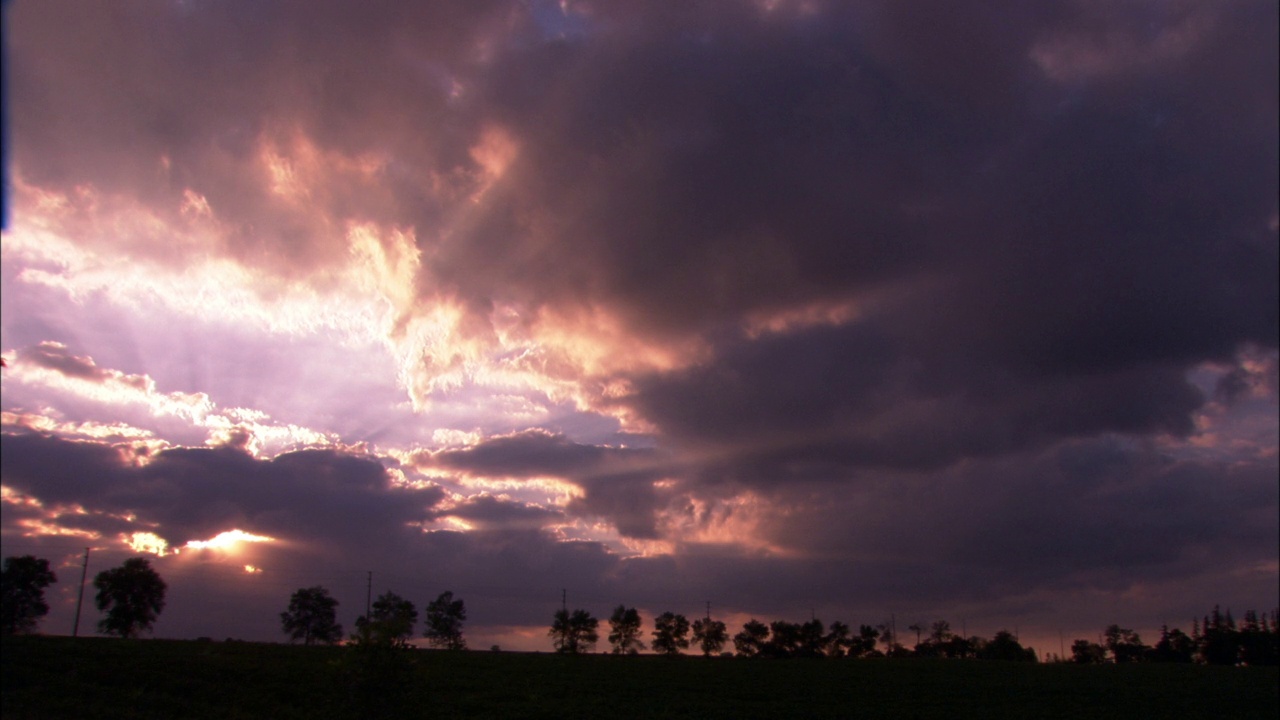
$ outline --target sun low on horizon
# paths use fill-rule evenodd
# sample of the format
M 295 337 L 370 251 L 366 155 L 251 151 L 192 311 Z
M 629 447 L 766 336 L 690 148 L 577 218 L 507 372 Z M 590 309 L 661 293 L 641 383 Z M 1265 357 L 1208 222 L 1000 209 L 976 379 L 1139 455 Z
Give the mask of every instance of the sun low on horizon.
M 950 622 L 987 635 L 1011 627 L 1056 652 L 1061 634 L 1092 637 L 1105 626 L 1185 626 L 1214 606 L 1267 609 L 1280 605 L 1279 364 L 1280 133 L 1275 2 L 967 3 L 789 0 L 696 3 L 499 0 L 472 3 L 165 1 L 120 4 L 16 1 L 5 5 L 8 218 L 0 245 L 0 532 L 5 554 L 49 557 L 58 575 L 44 632 L 69 633 L 84 558 L 93 572 L 143 554 L 167 580 L 172 598 L 154 634 L 283 640 L 278 615 L 298 587 L 329 588 L 348 627 L 373 593 L 391 590 L 422 606 L 446 590 L 466 600 L 473 646 L 547 650 L 546 628 L 563 598 L 604 618 L 617 604 L 700 617 L 707 602 L 726 620 L 824 618 L 853 624 Z

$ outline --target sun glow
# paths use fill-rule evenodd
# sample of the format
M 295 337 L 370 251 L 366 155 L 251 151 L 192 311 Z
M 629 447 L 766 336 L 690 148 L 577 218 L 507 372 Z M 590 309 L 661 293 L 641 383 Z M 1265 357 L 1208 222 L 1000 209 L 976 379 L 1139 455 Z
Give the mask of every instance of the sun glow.
M 234 529 L 219 534 L 211 539 L 202 541 L 197 540 L 188 542 L 180 549 L 205 550 L 219 550 L 228 551 L 236 549 L 242 543 L 276 542 L 276 538 L 251 534 L 238 529 Z

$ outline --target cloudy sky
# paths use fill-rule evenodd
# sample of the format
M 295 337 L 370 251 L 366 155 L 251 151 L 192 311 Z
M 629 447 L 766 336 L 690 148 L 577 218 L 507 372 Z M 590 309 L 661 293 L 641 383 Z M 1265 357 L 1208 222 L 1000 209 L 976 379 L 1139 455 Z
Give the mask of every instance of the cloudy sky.
M 1020 2 L 729 0 L 692 3 L 516 0 L 413 2 L 178 0 L 117 3 L 16 0 L 6 5 L 10 213 L 2 244 L 3 554 L 41 554 L 58 568 L 45 632 L 70 633 L 83 549 L 91 546 L 90 575 L 144 552 L 171 585 L 156 636 L 282 639 L 278 616 L 296 587 L 328 586 L 348 627 L 364 609 L 368 581 L 422 604 L 449 589 L 468 603 L 471 645 L 550 650 L 545 630 L 562 597 L 603 617 L 617 604 L 725 618 L 734 630 L 747 618 L 910 624 L 945 619 L 975 635 L 1015 628 L 1048 652 L 1113 622 L 1147 631 L 1224 607 L 1269 609 L 1280 602 L 1277 388 L 1279 154 L 1276 2 Z

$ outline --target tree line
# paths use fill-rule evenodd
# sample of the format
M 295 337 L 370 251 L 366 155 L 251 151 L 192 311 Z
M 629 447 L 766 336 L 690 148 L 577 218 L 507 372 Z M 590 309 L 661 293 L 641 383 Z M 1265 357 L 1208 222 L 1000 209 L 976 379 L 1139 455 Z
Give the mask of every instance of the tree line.
M 1280 663 L 1280 610 L 1260 614 L 1252 610 L 1246 612 L 1241 623 L 1237 624 L 1229 609 L 1224 613 L 1216 605 L 1212 613 L 1194 621 L 1190 635 L 1180 629 L 1162 626 L 1159 640 L 1152 646 L 1145 645 L 1136 631 L 1113 624 L 1105 629 L 1100 642 L 1078 639 L 1072 643 L 1070 661 L 1081 664 L 1155 662 L 1225 665 L 1275 666 Z
M 804 622 L 750 620 L 731 638 L 725 623 L 707 616 L 690 622 L 683 614 L 665 612 L 655 617 L 650 646 L 658 655 L 679 656 L 682 650 L 694 647 L 704 656 L 725 655 L 753 658 L 836 658 L 931 657 L 990 659 L 1036 662 L 1033 649 L 1022 647 L 1012 633 L 1000 631 L 991 639 L 976 637 L 965 638 L 952 633 L 946 620 L 934 623 L 932 635 L 909 650 L 898 642 L 891 623 L 876 626 L 860 625 L 856 632 L 848 625 L 839 621 L 826 625 L 817 618 Z M 586 609 L 556 611 L 549 633 L 557 653 L 574 654 L 588 651 L 599 641 L 598 622 Z M 616 654 L 635 654 L 646 647 L 641 637 L 642 620 L 637 609 L 618 605 L 609 618 L 609 652 Z M 724 651 L 731 641 L 734 652 Z
M 343 640 L 343 629 L 336 619 L 337 602 L 322 585 L 299 589 L 293 593 L 287 608 L 280 616 L 283 631 L 294 641 L 300 640 L 305 644 L 335 644 Z M 349 639 L 358 643 L 408 647 L 418 619 L 418 610 L 412 602 L 388 590 L 372 602 L 370 612 L 356 619 L 356 633 Z M 466 643 L 463 634 L 466 612 L 464 600 L 454 598 L 452 591 L 445 591 L 426 606 L 424 636 L 432 646 L 452 650 L 466 650 Z
M 609 618 L 608 653 L 634 655 L 649 647 L 659 655 L 675 656 L 692 647 L 705 656 L 728 654 L 751 658 L 859 658 L 904 657 L 1038 661 L 1034 649 L 1023 647 L 1015 634 L 1003 629 L 990 638 L 956 634 L 947 620 L 907 628 L 916 633 L 916 644 L 909 648 L 900 642 L 892 622 L 853 628 L 839 621 L 826 625 L 816 618 L 802 623 L 751 619 L 731 638 L 725 623 L 707 616 L 693 620 L 669 611 L 656 616 L 648 645 L 643 639 L 641 615 L 636 608 L 617 605 Z M 1070 656 L 1056 659 L 1084 664 L 1154 662 L 1260 666 L 1280 664 L 1280 609 L 1260 614 L 1250 609 L 1238 624 L 1231 612 L 1218 608 L 1193 622 L 1191 633 L 1162 625 L 1159 641 L 1148 647 L 1134 630 L 1110 624 L 1096 642 L 1078 638 L 1072 643 Z M 137 557 L 95 576 L 95 606 L 105 614 L 98 624 L 99 633 L 130 638 L 150 629 L 164 608 L 167 585 L 145 557 Z M 49 609 L 43 590 L 57 580 L 47 560 L 28 555 L 5 558 L 0 578 L 3 601 L 0 611 L 0 630 L 6 635 L 34 632 Z M 290 639 L 307 645 L 340 643 L 344 638 L 343 627 L 336 619 L 337 600 L 322 585 L 296 589 L 280 617 L 282 630 Z M 412 602 L 389 590 L 372 602 L 368 614 L 358 617 L 351 643 L 408 648 L 420 614 Z M 423 635 L 433 647 L 464 651 L 465 603 L 448 590 L 426 605 Z M 599 641 L 599 621 L 587 610 L 564 607 L 554 613 L 548 634 L 557 653 L 572 654 L 590 652 Z
M 825 625 L 817 617 L 802 623 L 774 621 L 767 624 L 753 618 L 732 639 L 733 653 L 722 652 L 730 640 L 724 623 L 707 617 L 690 622 L 685 616 L 665 611 L 654 619 L 651 646 L 657 654 L 675 656 L 694 645 L 705 656 L 720 654 L 752 658 L 863 658 L 904 657 L 1038 662 L 1034 649 L 1022 646 L 1016 635 L 1003 629 L 990 638 L 956 634 L 947 620 L 934 621 L 928 628 L 915 624 L 908 627 L 916 633 L 916 644 L 910 648 L 899 642 L 892 623 L 859 626 L 856 632 L 842 621 Z M 1210 615 L 1194 622 L 1191 634 L 1162 625 L 1160 640 L 1153 646 L 1145 646 L 1137 632 L 1114 624 L 1105 628 L 1100 642 L 1078 639 L 1073 642 L 1071 657 L 1056 660 L 1080 663 L 1118 663 L 1151 662 L 1265 666 L 1280 665 L 1280 608 L 1266 615 L 1249 610 L 1238 625 L 1229 610 L 1224 613 L 1216 606 Z M 590 651 L 599 640 L 599 621 L 584 609 L 556 611 L 549 632 L 556 652 L 574 654 Z M 636 609 L 618 605 L 609 617 L 609 653 L 634 655 L 646 647 L 641 638 L 642 619 Z

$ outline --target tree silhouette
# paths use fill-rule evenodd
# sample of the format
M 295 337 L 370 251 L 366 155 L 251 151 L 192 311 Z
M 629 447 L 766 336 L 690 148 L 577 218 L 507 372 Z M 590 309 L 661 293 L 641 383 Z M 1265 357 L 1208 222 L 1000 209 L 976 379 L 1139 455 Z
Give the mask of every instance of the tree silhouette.
M 284 632 L 293 640 L 303 640 L 305 645 L 321 644 L 334 644 L 341 640 L 343 633 L 342 626 L 336 622 L 336 608 L 339 602 L 331 597 L 327 589 L 321 586 L 297 589 L 292 595 L 287 610 L 280 615 Z
M 1129 663 L 1144 660 L 1147 653 L 1150 649 L 1142 643 L 1139 635 L 1132 630 L 1113 624 L 1104 630 L 1105 645 L 1115 663 Z
M 111 634 L 126 638 L 133 638 L 140 632 L 150 629 L 165 605 L 167 586 L 145 557 L 127 559 L 120 567 L 101 572 L 95 577 L 94 586 L 97 590 L 96 607 L 108 614 L 99 623 L 99 631 L 105 634 Z
M 610 629 L 608 640 L 612 647 L 612 654 L 637 654 L 639 650 L 644 649 L 645 645 L 640 638 L 641 630 L 641 619 L 637 610 L 620 605 L 614 609 L 609 621 Z
M 798 626 L 796 656 L 816 658 L 825 656 L 827 644 L 827 637 L 823 622 L 815 618 Z
M 942 644 L 940 650 L 942 655 L 947 658 L 960 659 L 971 659 L 976 657 L 977 648 L 980 644 L 979 639 L 975 635 L 968 638 L 955 634 Z
M 858 635 L 852 638 L 850 642 L 848 654 L 852 657 L 867 657 L 872 655 L 877 652 L 875 648 L 879 637 L 879 630 L 874 627 L 867 625 L 860 625 Z
M 1212 665 L 1235 665 L 1239 660 L 1239 646 L 1237 629 L 1229 609 L 1224 616 L 1216 605 L 1211 615 L 1204 619 L 1202 635 L 1198 638 L 1199 656 L 1202 662 Z
M 566 654 L 578 654 L 589 650 L 598 641 L 598 620 L 585 610 L 577 609 L 571 612 L 566 609 L 556 611 L 549 634 L 556 652 Z
M 763 655 L 769 636 L 769 627 L 754 618 L 744 624 L 742 631 L 736 634 L 733 639 L 736 654 L 745 657 L 759 657 Z
M 1276 613 L 1272 613 L 1270 625 L 1266 614 L 1259 615 L 1254 610 L 1246 611 L 1243 622 L 1238 632 L 1238 640 L 1240 647 L 1240 661 L 1249 666 L 1272 666 L 1280 664 L 1280 628 L 1275 627 Z
M 727 628 L 724 622 L 708 618 L 695 620 L 692 624 L 692 631 L 693 641 L 701 650 L 704 656 L 709 656 L 720 652 L 728 640 Z
M 357 631 L 363 640 L 388 644 L 398 647 L 405 647 L 413 634 L 418 615 L 414 603 L 389 590 L 374 601 L 368 618 L 362 616 L 356 620 Z
M 1153 662 L 1186 663 L 1191 663 L 1194 657 L 1195 647 L 1193 640 L 1178 628 L 1171 629 L 1165 624 L 1161 629 L 1161 638 L 1152 649 L 1150 656 Z
M 1071 661 L 1078 664 L 1099 664 L 1104 662 L 1106 649 L 1102 645 L 1083 639 L 1078 639 L 1073 642 L 1071 648 L 1072 654 Z
M 1230 611 L 1224 612 L 1216 605 L 1211 615 L 1205 616 L 1203 622 L 1193 620 L 1191 635 L 1163 624 L 1159 641 L 1152 648 L 1144 645 L 1135 631 L 1112 624 L 1105 629 L 1103 644 L 1077 639 L 1072 646 L 1072 661 L 1079 663 L 1103 663 L 1110 659 L 1117 663 L 1145 662 L 1178 663 L 1197 662 L 1212 665 L 1236 665 L 1263 666 L 1280 664 L 1280 608 L 1269 616 L 1250 610 L 1245 613 L 1243 621 L 1237 626 Z
M 1022 647 L 1013 634 L 1001 629 L 990 641 L 983 643 L 977 652 L 977 658 L 985 660 L 999 660 L 1029 662 L 1037 662 L 1034 650 Z
M 464 601 L 460 599 L 454 600 L 452 591 L 445 591 L 435 600 L 429 603 L 426 609 L 426 617 L 424 635 L 433 646 L 453 650 L 467 649 L 462 629 L 467 616 Z
M 49 607 L 44 598 L 44 588 L 57 581 L 56 575 L 51 571 L 47 560 L 29 555 L 5 558 L 0 576 L 0 624 L 0 631 L 5 635 L 32 632 L 41 618 L 48 613 Z
M 764 654 L 770 657 L 780 658 L 793 657 L 799 653 L 801 638 L 801 626 L 795 623 L 784 621 L 774 621 L 769 624 L 770 637 L 764 648 Z
M 844 657 L 848 652 L 852 643 L 851 630 L 847 624 L 839 621 L 835 621 L 830 624 L 828 632 L 823 640 L 823 652 L 825 656 L 835 658 Z
M 885 645 L 884 655 L 888 656 L 892 656 L 898 653 L 902 646 L 898 643 L 893 622 L 891 620 L 883 622 L 877 626 L 879 633 L 879 641 Z
M 689 621 L 682 615 L 665 612 L 655 619 L 655 627 L 653 634 L 652 648 L 658 653 L 669 656 L 677 655 L 681 649 L 689 648 L 688 634 L 690 629 Z

